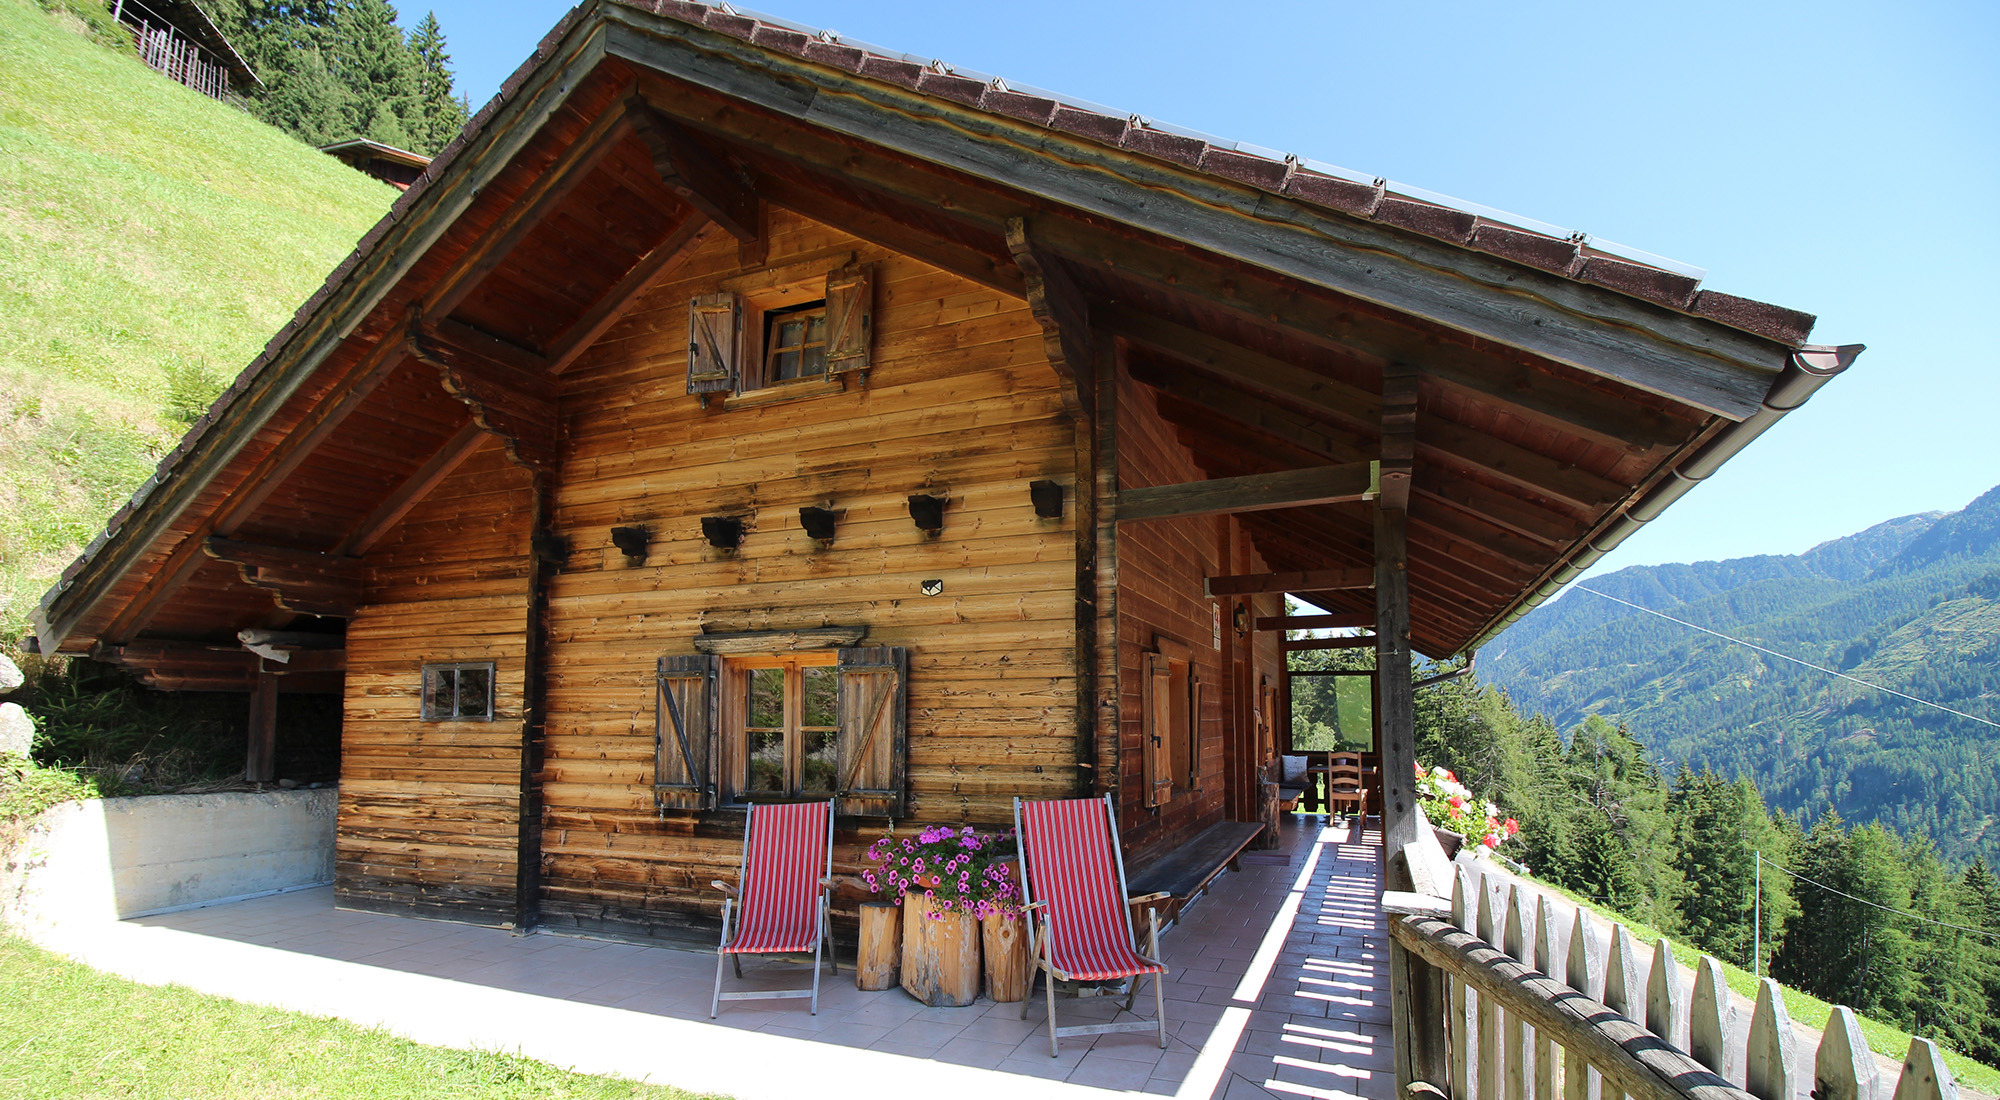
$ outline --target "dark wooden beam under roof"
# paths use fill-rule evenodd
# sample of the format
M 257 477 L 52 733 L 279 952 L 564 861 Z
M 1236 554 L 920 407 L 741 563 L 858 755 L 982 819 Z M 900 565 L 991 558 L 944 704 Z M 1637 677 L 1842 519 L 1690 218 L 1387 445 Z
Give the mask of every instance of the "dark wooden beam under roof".
M 477 422 L 469 422 L 439 448 L 427 462 L 387 495 L 370 513 L 359 522 L 335 550 L 336 554 L 357 556 L 364 555 L 485 441 L 487 433 Z
M 558 422 L 554 380 L 538 356 L 539 367 L 521 362 L 515 353 L 495 354 L 492 344 L 459 340 L 431 327 L 412 326 L 405 335 L 406 345 L 414 356 L 436 368 L 446 390 L 468 405 L 477 424 L 501 439 L 511 460 L 536 475 L 554 474 L 559 460 L 557 449 Z
M 1209 577 L 1206 582 L 1206 593 L 1211 596 L 1274 594 L 1296 591 L 1317 591 L 1347 589 L 1366 589 L 1374 585 L 1373 571 L 1365 567 L 1342 569 L 1325 569 L 1305 572 L 1253 574 Z
M 636 130 L 645 143 L 664 184 L 672 191 L 740 241 L 759 240 L 757 197 L 749 182 L 718 154 L 680 126 L 656 112 L 643 98 L 636 98 L 627 105 Z
M 1281 651 L 1288 652 L 1373 648 L 1378 642 L 1374 634 L 1360 635 L 1297 639 L 1285 639 L 1280 642 Z
M 271 592 L 280 609 L 301 614 L 340 618 L 351 617 L 360 601 L 362 589 L 362 562 L 357 558 L 284 547 L 260 545 L 212 536 L 204 540 L 203 548 L 208 557 L 236 565 L 245 583 Z
M 1094 406 L 1095 385 L 1089 308 L 1064 264 L 1040 250 L 1030 238 L 1023 218 L 1008 221 L 1007 243 L 1016 265 L 1020 270 L 1031 314 L 1044 331 L 1045 354 L 1062 380 L 1065 406 L 1074 415 L 1089 417 Z
M 1354 463 L 1217 478 L 1174 485 L 1120 490 L 1116 499 L 1115 515 L 1119 523 L 1209 514 L 1240 513 L 1314 505 L 1361 502 L 1374 498 L 1379 488 L 1376 463 Z
M 1374 615 L 1370 613 L 1271 616 L 1257 617 L 1254 622 L 1254 631 L 1281 631 L 1319 629 L 1372 628 L 1374 624 Z
M 674 270 L 704 244 L 716 225 L 697 212 L 677 226 L 651 250 L 637 260 L 610 290 L 551 342 L 547 355 L 550 373 L 560 373 L 569 368 L 602 336 L 612 328 L 651 286 Z

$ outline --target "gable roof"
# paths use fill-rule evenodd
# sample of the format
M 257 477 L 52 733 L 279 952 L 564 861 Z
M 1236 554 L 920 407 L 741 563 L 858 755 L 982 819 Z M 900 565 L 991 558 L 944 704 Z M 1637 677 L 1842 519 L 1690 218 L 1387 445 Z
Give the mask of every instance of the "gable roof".
M 571 11 L 229 388 L 44 599 L 36 627 L 46 646 L 128 641 L 102 633 L 134 601 L 167 598 L 146 586 L 203 528 L 186 517 L 244 500 L 246 479 L 297 477 L 302 459 L 271 463 L 270 436 L 313 432 L 344 383 L 398 342 L 402 317 L 524 204 L 547 199 L 537 176 L 566 166 L 623 109 L 669 120 L 780 202 L 1019 295 L 1027 268 L 1052 264 L 1135 354 L 1133 372 L 1178 380 L 1160 388 L 1162 409 L 1224 474 L 1370 447 L 1383 364 L 1405 358 L 1446 387 L 1429 405 L 1443 442 L 1416 478 L 1439 502 L 1425 578 L 1441 595 L 1428 621 L 1419 595 L 1419 648 L 1447 653 L 1489 634 L 1669 503 L 1851 360 L 1854 350 L 1806 349 L 1811 316 L 1701 288 L 1691 271 L 1614 254 L 1590 242 L 1300 160 L 1213 139 L 736 10 L 673 1 L 595 0 Z M 1272 560 L 1323 561 L 1356 550 L 1358 534 L 1332 519 L 1284 514 L 1258 531 Z M 1484 533 L 1523 543 L 1514 560 L 1486 562 L 1477 583 L 1445 577 L 1455 559 L 1478 559 Z M 1220 383 L 1238 410 L 1225 431 L 1205 423 L 1204 388 Z M 540 349 L 550 334 L 510 330 L 498 311 L 472 321 L 514 344 Z M 675 232 L 664 224 L 623 228 L 642 253 Z M 847 156 L 839 194 L 816 157 Z M 1477 506 L 1453 498 L 1459 480 L 1474 487 Z M 690 212 L 664 192 L 662 211 Z

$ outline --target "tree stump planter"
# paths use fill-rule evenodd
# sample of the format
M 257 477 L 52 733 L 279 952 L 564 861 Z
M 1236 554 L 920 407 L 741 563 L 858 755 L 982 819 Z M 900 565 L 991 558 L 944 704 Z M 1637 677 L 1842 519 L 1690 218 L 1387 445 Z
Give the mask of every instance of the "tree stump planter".
M 913 891 L 904 898 L 901 975 L 901 987 L 926 1005 L 956 1007 L 971 1005 L 978 997 L 980 982 L 979 924 L 968 911 L 937 909 L 933 901 Z
M 892 901 L 865 901 L 859 907 L 859 931 L 856 973 L 857 989 L 872 991 L 886 990 L 898 984 L 900 965 L 902 912 L 899 903 Z
M 981 931 L 987 992 L 993 1001 L 1004 1003 L 1020 1002 L 1026 998 L 1031 978 L 1029 943 L 1025 922 L 1022 917 L 993 914 L 981 919 Z

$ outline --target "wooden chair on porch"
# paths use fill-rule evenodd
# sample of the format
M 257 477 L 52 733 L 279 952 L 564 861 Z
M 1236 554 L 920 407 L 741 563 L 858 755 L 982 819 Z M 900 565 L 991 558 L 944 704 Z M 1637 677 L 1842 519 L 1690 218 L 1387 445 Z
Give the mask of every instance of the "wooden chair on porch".
M 1361 755 L 1355 753 L 1337 752 L 1329 755 L 1324 771 L 1326 787 L 1325 810 L 1330 815 L 1336 813 L 1341 805 L 1352 805 L 1355 816 L 1365 816 L 1368 793 L 1364 781 Z
M 1045 977 L 1052 1058 L 1058 1055 L 1059 1036 L 1157 1030 L 1162 1050 L 1168 1046 L 1161 979 L 1168 971 L 1159 961 L 1159 911 L 1150 904 L 1165 897 L 1163 893 L 1128 899 L 1115 813 L 1108 795 L 1103 798 L 1038 801 L 1015 800 L 1015 820 L 1020 852 L 1023 901 L 1034 927 L 1033 964 Z M 1156 1019 L 1058 1027 L 1054 987 L 1057 980 L 1091 982 L 1131 979 L 1123 1011 L 1132 1012 L 1141 976 L 1155 975 Z M 1139 954 L 1131 909 L 1149 906 L 1148 954 Z M 1020 1017 L 1026 1018 L 1028 1000 L 1024 998 Z
M 749 807 L 737 887 L 715 879 L 711 885 L 726 894 L 711 1017 L 716 1018 L 721 1000 L 810 997 L 810 1012 L 816 1015 L 821 959 L 838 972 L 832 949 L 827 893 L 831 888 L 831 844 L 834 815 L 832 801 L 785 804 L 760 804 Z M 731 961 L 738 979 L 742 977 L 741 957 L 746 954 L 798 954 L 813 953 L 811 988 L 722 992 L 724 959 Z

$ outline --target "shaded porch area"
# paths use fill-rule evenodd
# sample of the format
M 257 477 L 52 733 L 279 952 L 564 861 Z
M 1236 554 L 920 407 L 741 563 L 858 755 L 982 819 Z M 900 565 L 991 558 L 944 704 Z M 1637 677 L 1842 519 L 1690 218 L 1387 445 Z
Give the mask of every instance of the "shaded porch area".
M 546 934 L 515 936 L 503 930 L 338 910 L 327 887 L 116 923 L 69 923 L 41 937 L 45 945 L 123 975 L 379 1026 L 434 1045 L 516 1051 L 557 1065 L 750 1098 L 876 1094 L 895 1081 L 983 1096 L 1109 1089 L 1186 1097 L 1390 1097 L 1393 1092 L 1385 926 L 1378 905 L 1379 833 L 1309 818 L 1287 818 L 1278 851 L 1247 854 L 1240 871 L 1224 874 L 1163 938 L 1171 1042 L 1164 1052 L 1148 1033 L 1065 1038 L 1059 1058 L 1050 1058 L 1041 997 L 1031 997 L 1026 1021 L 1015 1003 L 929 1009 L 900 991 L 858 992 L 849 967 L 823 985 L 818 1016 L 785 1001 L 726 1004 L 718 1021 L 706 1017 L 715 960 L 707 953 Z M 1083 998 L 1059 1004 L 1064 1023 L 1112 1015 L 1113 998 Z M 747 982 L 796 983 L 798 967 L 775 963 L 746 967 Z

